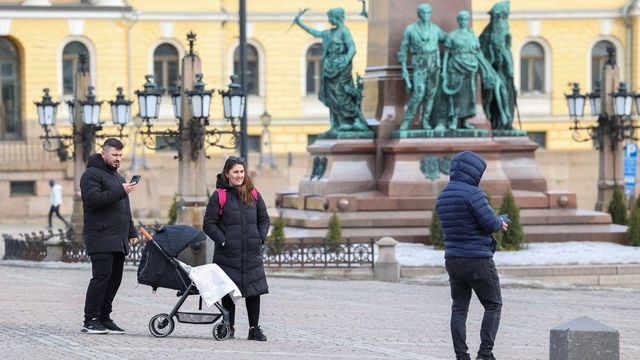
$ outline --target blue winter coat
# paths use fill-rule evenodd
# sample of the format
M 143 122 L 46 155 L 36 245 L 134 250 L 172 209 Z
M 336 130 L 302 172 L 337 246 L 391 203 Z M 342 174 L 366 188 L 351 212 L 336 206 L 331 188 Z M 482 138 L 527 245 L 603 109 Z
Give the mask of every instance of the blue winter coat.
M 502 225 L 502 221 L 494 212 L 488 202 L 487 196 L 478 186 L 487 164 L 478 154 L 470 151 L 465 151 L 454 156 L 451 163 L 450 180 L 438 197 L 436 205 L 436 210 L 439 216 L 444 234 L 445 252 L 445 257 L 462 257 L 489 258 L 493 257 L 491 233 L 499 230 Z

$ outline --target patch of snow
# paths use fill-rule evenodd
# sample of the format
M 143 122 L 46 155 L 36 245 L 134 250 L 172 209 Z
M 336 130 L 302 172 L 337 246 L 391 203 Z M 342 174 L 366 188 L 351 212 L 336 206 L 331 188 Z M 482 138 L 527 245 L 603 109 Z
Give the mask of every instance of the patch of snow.
M 521 251 L 499 251 L 494 254 L 494 260 L 497 266 L 533 266 L 556 265 L 585 265 L 608 264 L 640 264 L 640 248 L 604 242 L 563 242 L 559 243 L 528 243 Z M 432 246 L 428 245 L 408 243 L 399 243 L 396 247 L 396 257 L 401 266 L 444 266 L 444 250 L 434 250 Z

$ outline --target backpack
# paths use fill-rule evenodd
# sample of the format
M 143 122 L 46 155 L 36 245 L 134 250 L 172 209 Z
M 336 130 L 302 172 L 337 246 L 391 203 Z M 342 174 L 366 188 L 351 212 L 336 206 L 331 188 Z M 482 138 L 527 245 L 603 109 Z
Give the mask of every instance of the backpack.
M 227 197 L 226 189 L 222 188 L 216 188 L 216 192 L 218 193 L 219 200 L 218 198 L 219 208 L 219 215 L 222 216 L 225 203 L 226 203 Z M 254 200 L 258 201 L 258 192 L 254 187 L 251 191 L 251 194 Z

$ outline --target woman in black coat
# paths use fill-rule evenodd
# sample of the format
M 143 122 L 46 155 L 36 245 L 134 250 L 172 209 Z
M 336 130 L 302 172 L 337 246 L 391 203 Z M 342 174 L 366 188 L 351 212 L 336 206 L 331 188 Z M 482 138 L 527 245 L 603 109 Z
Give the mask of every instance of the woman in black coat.
M 213 262 L 222 268 L 238 287 L 245 298 L 250 327 L 249 331 L 248 340 L 266 341 L 267 339 L 259 327 L 260 295 L 268 293 L 268 287 L 263 265 L 261 246 L 265 241 L 270 224 L 265 204 L 260 194 L 255 191 L 253 184 L 247 173 L 244 160 L 240 158 L 231 156 L 226 161 L 222 173 L 217 176 L 216 190 L 209 199 L 204 218 L 203 230 L 215 243 L 215 249 Z M 231 337 L 234 333 L 235 313 L 235 304 L 228 294 L 222 300 L 222 304 L 230 313 Z M 226 200 L 221 208 L 221 198 Z

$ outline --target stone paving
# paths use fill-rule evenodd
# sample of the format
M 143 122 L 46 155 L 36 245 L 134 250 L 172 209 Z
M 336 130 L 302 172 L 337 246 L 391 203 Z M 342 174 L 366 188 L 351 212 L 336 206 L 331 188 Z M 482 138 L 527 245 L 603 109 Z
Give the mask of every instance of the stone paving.
M 448 287 L 405 282 L 395 284 L 369 281 L 338 281 L 280 278 L 273 277 L 269 279 L 271 293 L 262 298 L 261 324 L 270 341 L 265 343 L 251 342 L 241 339 L 218 342 L 211 335 L 211 325 L 196 325 L 177 323 L 174 332 L 166 338 L 158 339 L 149 335 L 148 322 L 153 315 L 170 311 L 177 299 L 174 291 L 160 289 L 154 295 L 149 287 L 137 284 L 134 271 L 126 271 L 121 289 L 115 300 L 113 318 L 128 331 L 123 335 L 87 335 L 80 332 L 85 289 L 90 277 L 89 267 L 85 265 L 57 268 L 7 266 L 8 262 L 0 262 L 0 359 L 9 359 L 266 359 L 454 359 L 448 327 L 450 301 Z M 497 359 L 548 359 L 549 329 L 559 324 L 583 315 L 587 315 L 620 330 L 621 359 L 640 359 L 640 327 L 637 322 L 640 311 L 640 289 L 538 289 L 522 287 L 503 288 L 504 309 L 495 352 Z M 475 352 L 479 344 L 478 333 L 483 310 L 474 298 L 468 322 L 469 346 Z M 239 339 L 245 336 L 248 328 L 244 306 L 239 306 L 236 334 Z M 192 297 L 191 306 L 197 306 L 197 300 Z

